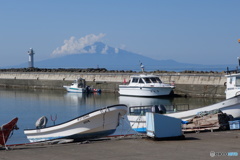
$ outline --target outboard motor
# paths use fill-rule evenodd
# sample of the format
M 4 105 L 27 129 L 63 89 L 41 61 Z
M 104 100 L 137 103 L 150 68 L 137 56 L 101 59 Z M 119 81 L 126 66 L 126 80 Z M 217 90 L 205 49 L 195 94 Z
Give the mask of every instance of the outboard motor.
M 48 121 L 47 117 L 45 116 L 40 117 L 36 122 L 35 125 L 37 129 L 40 129 L 45 128 Z
M 90 86 L 86 86 L 86 87 L 85 89 L 88 94 L 89 92 L 90 94 L 91 90 Z
M 153 105 L 152 108 L 152 112 L 154 113 L 165 114 L 166 113 L 166 109 L 164 105 Z

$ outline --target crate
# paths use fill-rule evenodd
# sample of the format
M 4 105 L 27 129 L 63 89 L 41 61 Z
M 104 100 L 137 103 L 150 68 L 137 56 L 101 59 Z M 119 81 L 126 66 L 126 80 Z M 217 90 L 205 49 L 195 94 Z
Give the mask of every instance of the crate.
M 234 121 L 229 121 L 230 130 L 240 129 L 240 120 L 236 120 Z

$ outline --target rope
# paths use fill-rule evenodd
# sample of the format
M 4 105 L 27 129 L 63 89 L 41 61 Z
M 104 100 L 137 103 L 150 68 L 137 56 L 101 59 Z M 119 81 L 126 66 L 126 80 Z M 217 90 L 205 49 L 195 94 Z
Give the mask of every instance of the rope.
M 136 120 L 137 121 L 133 121 L 135 122 L 131 125 L 131 129 L 135 123 L 138 123 L 137 128 L 139 127 L 140 122 L 139 122 L 142 116 L 143 116 L 143 112 L 141 110 L 141 113 Z

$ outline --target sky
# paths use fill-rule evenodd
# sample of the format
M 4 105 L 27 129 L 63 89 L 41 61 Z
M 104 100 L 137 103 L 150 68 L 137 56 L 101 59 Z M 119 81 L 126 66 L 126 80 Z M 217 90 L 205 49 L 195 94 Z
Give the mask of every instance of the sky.
M 203 0 L 199 1 L 193 0 L 122 0 L 120 1 L 108 0 L 22 0 L 0 0 L 0 67 L 16 65 L 24 63 L 28 61 L 28 51 L 30 47 L 35 51 L 34 60 L 39 61 L 66 54 L 72 54 L 82 49 L 83 47 L 96 41 L 100 41 L 112 47 L 123 49 L 155 59 L 162 60 L 172 59 L 178 62 L 187 63 L 212 65 L 217 64 L 237 64 L 237 57 L 240 56 L 240 43 L 237 42 L 240 37 L 240 20 L 239 16 L 240 0 Z

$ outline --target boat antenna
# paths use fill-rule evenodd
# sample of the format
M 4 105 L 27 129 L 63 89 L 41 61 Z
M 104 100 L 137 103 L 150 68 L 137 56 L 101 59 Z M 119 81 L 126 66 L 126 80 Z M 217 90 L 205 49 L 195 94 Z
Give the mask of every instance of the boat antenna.
M 141 62 L 140 65 L 140 66 L 143 73 L 144 73 L 144 66 Z

